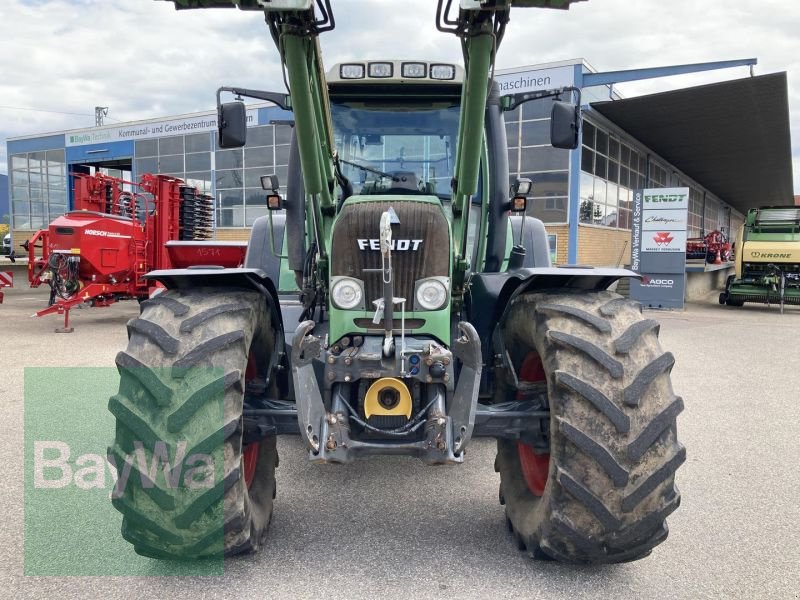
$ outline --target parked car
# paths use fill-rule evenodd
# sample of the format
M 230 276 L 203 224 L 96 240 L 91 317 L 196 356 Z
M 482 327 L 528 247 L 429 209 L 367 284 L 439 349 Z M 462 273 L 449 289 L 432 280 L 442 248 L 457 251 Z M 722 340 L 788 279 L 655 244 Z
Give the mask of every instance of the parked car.
M 11 233 L 5 235 L 3 239 L 2 248 L 0 251 L 0 255 L 11 255 L 12 244 L 11 239 Z

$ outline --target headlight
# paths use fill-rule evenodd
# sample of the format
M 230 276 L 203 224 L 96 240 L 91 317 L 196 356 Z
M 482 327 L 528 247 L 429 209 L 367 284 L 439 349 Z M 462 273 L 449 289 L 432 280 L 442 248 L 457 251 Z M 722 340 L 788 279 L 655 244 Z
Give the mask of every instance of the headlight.
M 440 309 L 446 304 L 448 297 L 449 278 L 440 277 L 436 278 L 423 279 L 417 282 L 415 296 L 416 301 L 415 305 L 415 309 L 428 310 L 436 310 Z
M 331 297 L 334 305 L 338 308 L 346 310 L 357 308 L 364 308 L 364 301 L 363 283 L 358 279 L 347 277 L 334 277 L 331 290 Z

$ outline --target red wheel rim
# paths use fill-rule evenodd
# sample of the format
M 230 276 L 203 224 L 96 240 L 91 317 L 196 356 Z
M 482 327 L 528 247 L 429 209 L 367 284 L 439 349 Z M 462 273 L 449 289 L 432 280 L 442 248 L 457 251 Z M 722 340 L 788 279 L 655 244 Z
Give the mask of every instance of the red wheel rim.
M 243 455 L 243 461 L 244 479 L 248 490 L 251 486 L 255 475 L 260 446 L 259 442 L 253 442 L 244 448 Z
M 243 463 L 244 479 L 248 489 L 251 487 L 255 474 L 259 452 L 259 442 L 254 442 L 243 448 Z M 256 355 L 251 351 L 248 356 L 248 361 L 245 372 L 245 385 L 256 378 L 258 373 L 256 359 Z
M 518 452 L 522 473 L 529 490 L 532 494 L 538 497 L 542 497 L 547 482 L 549 471 L 550 454 L 535 453 L 532 447 L 522 442 L 518 442 Z M 547 381 L 540 356 L 535 352 L 530 352 L 523 361 L 519 374 L 519 380 L 530 383 Z

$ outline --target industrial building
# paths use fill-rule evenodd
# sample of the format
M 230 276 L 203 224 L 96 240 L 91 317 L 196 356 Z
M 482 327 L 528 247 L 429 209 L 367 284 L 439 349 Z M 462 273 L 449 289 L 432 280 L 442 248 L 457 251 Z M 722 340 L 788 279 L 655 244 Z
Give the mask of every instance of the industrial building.
M 503 94 L 572 87 L 582 90 L 583 125 L 579 149 L 572 151 L 553 149 L 549 144 L 550 99 L 529 102 L 506 114 L 511 177 L 530 177 L 534 183 L 534 196 L 528 211 L 545 222 L 551 239 L 551 251 L 557 263 L 611 266 L 629 263 L 632 191 L 639 188 L 690 187 L 689 237 L 720 229 L 734 237 L 748 208 L 768 204 L 790 204 L 793 200 L 786 73 L 753 76 L 633 98 L 623 98 L 613 89 L 616 83 L 726 68 L 752 68 L 755 59 L 598 73 L 586 61 L 578 60 L 501 70 L 495 75 Z M 176 176 L 215 197 L 215 234 L 218 239 L 246 239 L 253 221 L 267 212 L 259 176 L 276 173 L 283 184 L 287 179 L 292 114 L 270 105 L 250 106 L 248 143 L 244 149 L 222 150 L 215 147 L 216 115 L 214 111 L 97 127 L 12 138 L 7 141 L 9 182 L 14 240 L 23 240 L 71 207 L 70 174 L 98 171 L 135 181 L 142 173 L 162 173 Z

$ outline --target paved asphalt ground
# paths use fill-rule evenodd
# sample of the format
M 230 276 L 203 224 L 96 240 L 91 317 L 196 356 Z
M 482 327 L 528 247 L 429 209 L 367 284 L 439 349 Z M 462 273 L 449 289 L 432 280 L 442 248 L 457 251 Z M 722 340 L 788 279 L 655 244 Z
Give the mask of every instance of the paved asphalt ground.
M 0 511 L 0 598 L 452 598 L 800 598 L 800 310 L 790 309 L 782 317 L 774 307 L 747 306 L 741 310 L 709 304 L 691 304 L 685 312 L 648 312 L 662 322 L 661 343 L 677 357 L 672 383 L 687 405 L 679 420 L 679 434 L 688 451 L 688 461 L 677 473 L 684 504 L 669 520 L 671 535 L 649 558 L 631 564 L 590 568 L 535 562 L 515 550 L 497 500 L 498 476 L 493 472 L 494 442 L 485 439 L 472 443 L 463 467 L 427 467 L 410 458 L 378 458 L 343 467 L 308 465 L 297 438 L 281 438 L 278 495 L 268 548 L 260 554 L 227 561 L 224 576 L 170 577 L 161 562 L 129 556 L 148 577 L 33 577 L 24 575 L 23 504 L 23 368 L 37 366 L 112 366 L 114 354 L 126 345 L 125 321 L 138 313 L 136 303 L 123 303 L 110 308 L 74 311 L 74 334 L 53 334 L 58 318 L 29 319 L 31 313 L 45 305 L 45 294 L 23 288 L 6 291 L 5 304 L 0 305 Z M 115 542 L 120 515 L 110 510 L 102 516 Z M 103 449 L 113 434 L 110 430 L 98 444 Z M 112 541 L 98 538 L 100 551 Z

